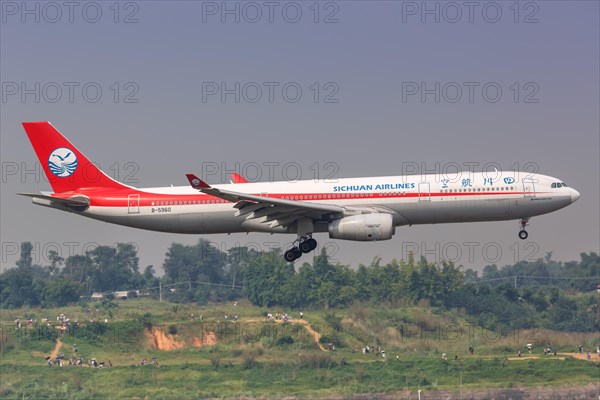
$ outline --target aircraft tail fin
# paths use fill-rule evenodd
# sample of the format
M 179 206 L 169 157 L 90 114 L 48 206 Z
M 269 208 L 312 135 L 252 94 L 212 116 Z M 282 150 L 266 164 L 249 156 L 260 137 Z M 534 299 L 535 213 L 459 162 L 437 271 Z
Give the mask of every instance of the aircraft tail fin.
M 52 188 L 57 193 L 68 192 L 83 188 L 100 188 L 119 189 L 128 187 L 111 178 L 103 172 L 72 144 L 55 128 L 48 121 L 22 122 L 23 126 Z
M 243 183 L 248 183 L 248 182 L 244 177 L 239 174 L 235 173 L 231 173 L 232 178 L 231 182 L 236 184 Z

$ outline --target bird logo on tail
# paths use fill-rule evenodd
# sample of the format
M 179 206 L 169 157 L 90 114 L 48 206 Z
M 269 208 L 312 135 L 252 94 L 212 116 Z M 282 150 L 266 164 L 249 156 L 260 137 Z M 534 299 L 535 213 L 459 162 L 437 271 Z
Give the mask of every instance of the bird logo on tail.
M 53 150 L 48 159 L 48 165 L 50 170 L 55 176 L 60 177 L 67 177 L 73 174 L 77 168 L 78 162 L 77 157 L 73 151 L 64 147 Z

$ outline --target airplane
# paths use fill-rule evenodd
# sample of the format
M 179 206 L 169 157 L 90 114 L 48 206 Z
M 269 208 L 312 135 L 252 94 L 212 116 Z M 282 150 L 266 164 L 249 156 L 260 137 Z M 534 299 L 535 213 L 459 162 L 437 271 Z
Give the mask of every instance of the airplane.
M 350 178 L 341 178 L 333 182 L 324 180 L 306 180 L 294 182 L 249 182 L 238 174 L 232 174 L 231 184 L 210 185 L 193 174 L 186 174 L 190 186 L 137 188 L 120 183 L 104 173 L 47 121 L 22 123 L 54 192 L 18 193 L 32 198 L 33 203 L 111 223 L 149 230 L 174 233 L 203 234 L 254 232 L 295 234 L 297 238 L 284 254 L 285 261 L 292 262 L 318 247 L 313 233 L 328 232 L 330 238 L 355 241 L 378 241 L 391 239 L 397 227 L 424 224 L 514 220 L 520 220 L 519 239 L 528 238 L 526 228 L 531 217 L 553 212 L 572 204 L 581 194 L 557 178 L 535 173 L 515 171 L 475 172 L 458 172 L 445 177 L 438 174 Z

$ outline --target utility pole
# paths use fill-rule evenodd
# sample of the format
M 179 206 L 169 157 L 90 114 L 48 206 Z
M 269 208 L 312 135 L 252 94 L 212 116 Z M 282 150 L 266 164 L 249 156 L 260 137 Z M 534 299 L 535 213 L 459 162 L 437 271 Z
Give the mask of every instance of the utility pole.
M 460 392 L 461 400 L 463 400 L 463 374 L 462 369 L 461 367 L 460 376 Z
M 162 281 L 159 280 L 159 301 L 162 302 Z
M 516 290 L 517 288 L 517 276 L 514 276 L 514 286 Z

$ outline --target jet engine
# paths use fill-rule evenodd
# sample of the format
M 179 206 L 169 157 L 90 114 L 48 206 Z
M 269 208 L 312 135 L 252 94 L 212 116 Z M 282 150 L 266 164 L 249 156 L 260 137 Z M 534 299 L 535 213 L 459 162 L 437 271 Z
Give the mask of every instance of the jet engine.
M 393 223 L 393 217 L 391 214 L 379 213 L 374 213 L 370 214 L 364 214 L 345 217 L 331 222 L 328 224 L 329 237 L 335 239 L 359 241 L 372 241 L 387 240 L 391 239 L 395 231 Z

